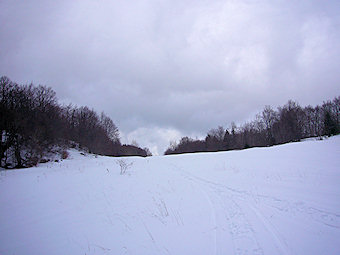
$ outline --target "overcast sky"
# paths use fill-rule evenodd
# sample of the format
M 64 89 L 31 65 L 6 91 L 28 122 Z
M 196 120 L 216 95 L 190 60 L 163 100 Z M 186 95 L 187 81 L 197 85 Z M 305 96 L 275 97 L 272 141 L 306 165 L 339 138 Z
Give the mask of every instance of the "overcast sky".
M 221 125 L 228 127 L 232 121 L 240 124 L 251 119 L 266 105 L 276 106 L 285 104 L 290 99 L 296 100 L 302 105 L 316 105 L 340 95 L 340 0 L 326 1 L 301 0 L 297 1 L 261 0 L 214 1 L 210 0 L 160 0 L 156 1 L 96 0 L 63 1 L 33 0 L 0 0 L 0 75 L 5 75 L 15 82 L 47 85 L 53 88 L 61 102 L 92 107 L 99 112 L 103 111 L 113 119 L 120 131 L 123 142 L 137 141 L 139 145 L 149 147 L 153 153 L 163 153 L 170 141 L 185 135 L 201 137 L 210 129 Z

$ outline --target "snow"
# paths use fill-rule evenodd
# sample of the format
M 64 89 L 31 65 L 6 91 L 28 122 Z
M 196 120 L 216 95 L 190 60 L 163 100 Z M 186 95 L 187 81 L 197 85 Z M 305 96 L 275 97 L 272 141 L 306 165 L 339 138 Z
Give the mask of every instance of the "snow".
M 19 254 L 174 254 L 243 254 L 298 254 L 340 254 L 340 135 L 321 141 L 310 140 L 266 148 L 255 148 L 239 151 L 163 156 L 144 158 L 132 157 L 123 159 L 128 167 L 123 176 L 117 158 L 86 155 L 74 150 L 70 150 L 70 158 L 61 162 L 46 163 L 34 168 L 0 172 L 0 254 L 6 255 Z

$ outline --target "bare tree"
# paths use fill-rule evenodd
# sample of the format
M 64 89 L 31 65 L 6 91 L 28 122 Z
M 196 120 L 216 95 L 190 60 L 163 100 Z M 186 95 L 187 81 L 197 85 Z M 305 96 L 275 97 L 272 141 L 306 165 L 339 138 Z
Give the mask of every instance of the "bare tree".
M 270 145 L 271 145 L 275 144 L 275 140 L 273 131 L 274 123 L 278 121 L 278 114 L 268 105 L 267 104 L 262 112 L 262 119 L 265 127 L 267 143 Z
M 105 115 L 102 111 L 100 121 L 101 125 L 105 131 L 108 137 L 111 141 L 115 142 L 119 141 L 119 132 L 117 127 L 109 117 Z

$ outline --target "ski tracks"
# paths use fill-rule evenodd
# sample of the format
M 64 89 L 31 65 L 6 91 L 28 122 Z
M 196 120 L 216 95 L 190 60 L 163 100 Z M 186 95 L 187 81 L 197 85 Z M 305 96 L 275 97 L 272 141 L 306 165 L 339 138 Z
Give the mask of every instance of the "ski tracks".
M 289 254 L 285 243 L 281 239 L 272 226 L 254 205 L 249 205 L 250 199 L 247 199 L 247 194 L 241 191 L 237 191 L 195 176 L 174 165 L 174 167 L 184 178 L 193 183 L 205 195 L 211 206 L 214 214 L 215 224 L 215 255 L 227 254 L 242 255 L 253 255 L 276 254 L 284 255 Z M 272 243 L 271 247 L 268 251 L 268 243 Z M 265 247 L 261 246 L 265 242 Z M 267 252 L 263 249 L 266 248 Z
M 246 218 L 242 209 L 229 194 L 225 193 L 220 187 L 216 187 L 213 185 L 195 177 L 181 170 L 180 169 L 181 174 L 192 183 L 203 193 L 204 193 L 212 208 L 215 222 L 215 255 L 230 254 L 231 250 L 236 255 L 262 255 L 263 252 L 257 240 L 254 230 L 249 222 Z
M 260 255 L 264 254 L 261 246 L 257 238 L 256 233 L 253 226 L 250 221 L 249 221 L 245 212 L 238 202 L 230 195 L 221 190 L 215 190 L 213 195 L 217 194 L 217 197 L 223 208 L 223 211 L 221 211 L 225 216 L 226 220 L 228 223 L 228 228 L 233 244 L 234 250 L 234 254 L 241 255 L 251 254 L 254 255 Z

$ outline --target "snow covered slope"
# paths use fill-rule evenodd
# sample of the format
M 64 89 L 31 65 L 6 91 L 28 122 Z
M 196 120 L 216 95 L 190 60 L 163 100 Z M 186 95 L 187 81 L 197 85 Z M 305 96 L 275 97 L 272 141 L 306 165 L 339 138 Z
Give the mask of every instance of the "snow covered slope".
M 58 163 L 47 163 L 35 168 L 0 172 L 0 255 L 23 254 L 153 254 L 194 255 L 225 254 L 297 254 L 340 254 L 340 135 L 323 141 L 308 141 L 267 148 L 256 148 L 240 151 L 193 154 L 144 158 L 122 158 L 128 166 L 125 174 L 120 175 L 120 167 L 116 158 L 83 155 L 71 150 L 71 159 Z

